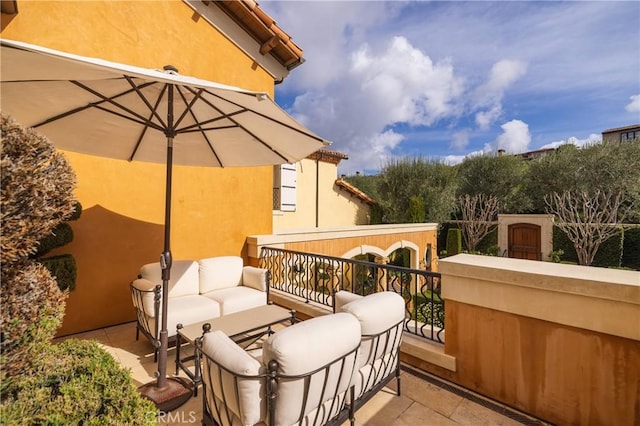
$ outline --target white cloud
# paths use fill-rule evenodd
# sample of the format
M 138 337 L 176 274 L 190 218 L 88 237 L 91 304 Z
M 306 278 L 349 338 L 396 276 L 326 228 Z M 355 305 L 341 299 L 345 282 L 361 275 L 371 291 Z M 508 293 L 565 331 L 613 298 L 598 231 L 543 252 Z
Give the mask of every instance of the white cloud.
M 590 134 L 586 139 L 580 139 L 574 136 L 569 137 L 565 140 L 555 141 L 543 145 L 540 149 L 555 148 L 565 144 L 572 144 L 578 147 L 582 147 L 586 145 L 591 145 L 596 143 L 600 143 L 602 140 L 601 134 Z
M 640 94 L 636 95 L 632 95 L 629 99 L 632 101 L 630 103 L 626 105 L 625 110 L 632 113 L 635 112 L 640 112 Z
M 450 145 L 454 150 L 460 151 L 466 148 L 469 144 L 469 131 L 465 129 L 465 130 L 458 131 L 453 134 L 452 139 Z
M 494 153 L 501 149 L 508 153 L 520 153 L 528 151 L 528 149 L 531 138 L 528 125 L 522 121 L 518 120 L 513 120 L 506 123 L 501 126 L 503 132 L 499 135 L 494 143 L 485 145 L 485 152 L 490 153 Z
M 334 142 L 333 149 L 349 154 L 350 160 L 340 163 L 340 169 L 371 170 L 378 168 L 380 159 L 408 153 L 442 157 L 482 149 L 484 141 L 494 141 L 486 147 L 494 150 L 501 142 L 505 149 L 532 150 L 531 140 L 540 141 L 540 135 L 530 136 L 528 128 L 543 129 L 547 134 L 562 135 L 569 129 L 583 129 L 583 134 L 595 133 L 620 119 L 620 100 L 611 93 L 634 94 L 625 110 L 636 115 L 640 108 L 637 74 L 639 59 L 628 54 L 638 50 L 637 4 L 631 2 L 568 2 L 545 2 L 544 7 L 528 2 L 281 1 L 270 0 L 259 3 L 303 49 L 306 62 L 294 70 L 276 89 L 278 103 L 318 134 Z M 522 120 L 520 127 L 502 129 L 496 125 L 516 118 Z
M 506 90 L 519 79 L 526 74 L 527 67 L 524 62 L 517 60 L 512 60 L 504 59 L 497 62 L 493 65 L 487 81 L 482 85 L 477 88 L 472 96 L 472 104 L 471 109 L 478 111 L 475 116 L 475 123 L 483 130 L 488 129 L 495 121 L 499 119 L 502 113 L 502 101 Z

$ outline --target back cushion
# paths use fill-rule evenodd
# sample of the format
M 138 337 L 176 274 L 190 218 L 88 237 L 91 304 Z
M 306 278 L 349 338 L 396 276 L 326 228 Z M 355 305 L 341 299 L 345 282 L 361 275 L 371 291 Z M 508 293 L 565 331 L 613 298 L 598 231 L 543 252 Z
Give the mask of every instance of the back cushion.
M 377 335 L 397 324 L 405 319 L 405 309 L 404 298 L 393 292 L 379 292 L 350 302 L 342 306 L 340 311 L 349 313 L 356 317 L 360 323 L 363 337 L 361 346 L 360 367 L 373 362 L 384 355 L 394 351 L 400 343 L 403 324 L 398 325 L 391 334 L 373 338 L 368 336 Z
M 238 286 L 242 283 L 243 259 L 237 256 L 220 256 L 203 259 L 199 261 L 199 275 L 200 285 L 199 290 L 201 294 L 207 293 L 211 291 Z
M 213 362 L 204 356 L 203 380 L 206 387 L 207 402 L 214 417 L 220 425 L 234 424 L 234 418 L 239 418 L 242 425 L 254 425 L 264 420 L 266 415 L 265 378 L 259 375 L 265 372 L 261 363 L 251 356 L 235 343 L 221 331 L 217 330 L 204 334 L 201 351 L 213 360 Z M 251 377 L 238 377 L 238 375 Z
M 176 297 L 190 295 L 197 295 L 199 290 L 199 286 L 198 263 L 190 260 L 173 261 L 170 275 L 169 286 L 169 297 Z M 160 262 L 145 264 L 140 270 L 140 277 L 157 284 L 162 284 L 162 279 Z
M 345 313 L 340 313 L 310 319 L 278 331 L 267 339 L 263 346 L 263 361 L 266 366 L 272 359 L 279 363 L 278 373 L 285 375 L 303 375 L 314 371 L 340 358 L 360 346 L 360 325 L 353 316 Z M 289 425 L 298 423 L 300 417 L 314 412 L 320 406 L 337 394 L 339 399 L 333 404 L 326 404 L 331 410 L 321 409 L 322 425 L 340 410 L 355 372 L 357 353 L 353 352 L 342 361 L 332 364 L 328 372 L 323 369 L 310 376 L 310 382 L 306 383 L 304 378 L 291 379 L 280 378 L 276 403 L 276 423 Z

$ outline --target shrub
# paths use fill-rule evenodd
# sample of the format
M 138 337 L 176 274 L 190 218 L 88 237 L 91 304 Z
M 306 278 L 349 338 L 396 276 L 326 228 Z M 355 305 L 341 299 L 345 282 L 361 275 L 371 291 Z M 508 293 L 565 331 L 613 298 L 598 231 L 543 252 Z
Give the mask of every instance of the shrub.
M 57 152 L 48 140 L 31 129 L 23 129 L 3 113 L 0 120 L 2 165 L 2 196 L 0 200 L 2 219 L 0 285 L 2 294 L 0 312 L 0 424 L 12 425 L 33 424 L 51 424 L 58 425 L 75 424 L 90 425 L 153 424 L 156 420 L 156 409 L 150 401 L 145 400 L 136 389 L 130 376 L 116 364 L 112 357 L 95 343 L 75 341 L 52 346 L 52 340 L 64 316 L 66 292 L 62 292 L 49 271 L 30 256 L 37 252 L 38 243 L 65 219 L 79 213 L 73 194 L 75 175 L 63 156 Z M 59 276 L 75 274 L 75 268 L 67 261 L 67 270 L 55 273 Z M 58 258 L 51 263 L 64 264 Z
M 423 223 L 425 220 L 425 207 L 424 202 L 422 198 L 418 196 L 411 196 L 409 199 L 409 203 L 407 213 L 407 222 L 412 223 Z
M 42 264 L 51 274 L 56 280 L 59 288 L 64 291 L 68 290 L 70 291 L 75 289 L 75 286 L 77 274 L 77 268 L 75 258 L 70 254 L 60 254 L 62 255 L 53 256 L 41 259 L 38 260 L 38 263 Z
M 55 150 L 54 146 L 43 136 L 32 129 L 25 129 L 3 113 L 0 117 L 0 128 L 2 133 L 1 190 L 2 233 L 0 237 L 2 252 L 2 264 L 7 265 L 36 252 L 38 241 L 48 234 L 67 217 L 73 214 L 75 201 L 73 190 L 76 182 L 74 173 L 63 155 Z
M 110 355 L 95 342 L 70 339 L 56 345 L 50 346 L 41 357 L 35 360 L 33 371 L 13 382 L 5 396 L 0 411 L 1 424 L 9 425 L 36 424 L 120 425 L 145 425 L 157 424 L 157 411 L 152 402 L 141 397 L 126 370 L 122 369 Z
M 461 230 L 456 228 L 450 228 L 447 233 L 447 244 L 446 248 L 448 256 L 452 256 L 461 252 L 462 250 L 462 241 Z
M 624 235 L 623 247 L 622 266 L 625 267 L 640 270 L 640 225 L 627 228 Z

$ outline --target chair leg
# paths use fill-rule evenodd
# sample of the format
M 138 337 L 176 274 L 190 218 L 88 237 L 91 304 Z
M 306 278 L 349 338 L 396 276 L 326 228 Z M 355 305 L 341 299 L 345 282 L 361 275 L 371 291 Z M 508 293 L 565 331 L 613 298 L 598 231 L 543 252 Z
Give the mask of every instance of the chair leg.
M 136 341 L 140 340 L 139 339 L 139 331 L 140 333 L 139 325 L 136 325 Z
M 401 396 L 401 380 L 400 373 L 401 373 L 400 369 L 400 365 L 398 362 L 398 366 L 396 370 L 397 388 L 397 396 Z

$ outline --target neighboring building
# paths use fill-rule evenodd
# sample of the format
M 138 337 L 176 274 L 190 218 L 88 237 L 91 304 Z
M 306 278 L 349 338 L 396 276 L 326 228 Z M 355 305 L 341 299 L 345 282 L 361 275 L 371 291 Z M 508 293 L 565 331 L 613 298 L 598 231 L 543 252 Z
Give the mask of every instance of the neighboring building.
M 348 159 L 346 154 L 326 149 L 322 149 L 296 164 L 285 165 L 274 167 L 274 185 L 273 226 L 274 232 L 280 230 L 338 227 L 369 224 L 371 206 L 376 202 L 366 194 L 344 180 L 337 178 L 337 168 L 340 161 Z
M 602 139 L 603 143 L 612 142 L 625 142 L 640 138 L 640 124 L 632 125 L 604 130 L 602 133 Z
M 302 51 L 278 25 L 252 1 L 91 1 L 18 1 L 1 1 L 2 23 L 2 38 L 35 44 L 62 51 L 148 68 L 161 68 L 167 64 L 175 65 L 183 74 L 258 91 L 274 94 L 274 84 L 286 78 L 290 70 L 303 63 Z M 164 214 L 164 165 L 121 161 L 65 152 L 77 176 L 77 196 L 83 207 L 82 218 L 72 223 L 75 240 L 63 250 L 74 254 L 78 267 L 76 288 L 69 297 L 61 335 L 127 322 L 134 319 L 129 286 L 143 264 L 158 261 L 162 249 Z M 272 230 L 272 166 L 249 168 L 204 168 L 179 166 L 174 168 L 172 246 L 174 259 L 198 259 L 212 256 L 246 254 L 246 236 L 256 234 L 270 234 Z

